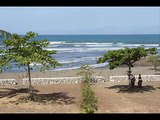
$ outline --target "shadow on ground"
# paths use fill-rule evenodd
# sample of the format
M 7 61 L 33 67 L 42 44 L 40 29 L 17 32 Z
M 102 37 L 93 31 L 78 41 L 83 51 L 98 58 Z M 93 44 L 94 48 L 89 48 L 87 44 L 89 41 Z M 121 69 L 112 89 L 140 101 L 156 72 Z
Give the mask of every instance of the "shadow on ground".
M 156 90 L 153 86 L 149 85 L 143 86 L 140 88 L 137 86 L 133 87 L 135 88 L 129 89 L 128 90 L 129 86 L 130 85 L 114 85 L 110 87 L 106 87 L 104 88 L 113 89 L 118 89 L 118 93 L 138 93 L 151 92 L 154 90 Z
M 19 94 L 20 93 L 29 93 L 29 89 L 27 88 L 14 89 L 10 88 L 1 88 L 0 91 L 1 89 L 0 94 L 0 98 L 6 97 L 11 98 Z M 35 91 L 35 93 L 40 91 L 36 90 L 33 90 L 34 93 Z
M 157 89 L 160 89 L 160 87 L 157 87 Z
M 160 72 L 156 72 L 155 75 L 160 75 Z
M 156 70 L 153 68 L 149 68 L 149 70 L 160 71 L 160 68 L 157 68 Z
M 37 102 L 46 104 L 47 103 L 51 103 L 66 104 L 71 104 L 76 103 L 72 100 L 76 97 L 71 97 L 67 96 L 67 92 L 50 93 L 48 94 L 38 94 L 39 91 L 37 90 L 33 90 L 34 94 L 34 100 L 33 98 L 32 102 Z M 6 88 L 1 88 L 0 91 L 1 89 L 0 94 L 0 98 L 6 97 L 11 98 L 18 95 L 18 94 L 23 93 L 29 93 L 29 89 L 27 88 L 16 89 Z M 19 97 L 16 101 L 11 101 L 11 103 L 21 103 L 30 102 L 31 100 L 29 94 L 27 95 L 29 96 L 23 96 Z
M 67 96 L 67 93 L 69 92 L 56 92 L 58 93 L 43 94 L 34 94 L 34 101 L 36 102 L 45 103 L 43 104 L 47 103 L 51 103 L 62 104 L 67 104 L 65 105 L 76 103 L 73 101 L 75 98 L 76 97 L 71 97 Z

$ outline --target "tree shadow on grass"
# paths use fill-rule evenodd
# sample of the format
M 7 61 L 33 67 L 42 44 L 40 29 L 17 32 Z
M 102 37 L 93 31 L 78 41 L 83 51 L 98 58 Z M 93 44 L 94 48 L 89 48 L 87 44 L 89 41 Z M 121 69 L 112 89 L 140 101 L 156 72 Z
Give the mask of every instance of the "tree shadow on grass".
M 27 88 L 14 89 L 10 88 L 2 88 L 0 89 L 4 91 L 0 91 L 0 98 L 6 97 L 11 98 L 19 94 L 20 93 L 29 93 L 29 89 Z M 35 91 L 35 93 L 40 91 L 36 90 L 33 90 L 34 93 Z
M 6 97 L 11 98 L 18 95 L 20 93 L 28 93 L 28 96 L 23 96 L 19 97 L 16 101 L 10 101 L 10 103 L 23 103 L 32 102 L 30 101 L 34 102 L 43 103 L 43 104 L 50 103 L 65 104 L 71 104 L 76 103 L 72 100 L 76 97 L 71 97 L 67 96 L 67 92 L 50 93 L 48 94 L 40 94 L 36 93 L 40 91 L 33 89 L 34 95 L 34 97 L 32 101 L 29 95 L 29 89 L 27 88 L 14 89 L 10 88 L 2 88 L 0 89 L 4 91 L 0 91 L 0 98 Z
M 154 90 L 156 90 L 153 86 L 149 85 L 143 86 L 140 88 L 137 86 L 133 87 L 135 88 L 129 89 L 128 90 L 129 86 L 130 85 L 114 85 L 110 87 L 106 87 L 106 88 L 111 89 L 118 89 L 118 93 L 138 93 L 151 92 Z

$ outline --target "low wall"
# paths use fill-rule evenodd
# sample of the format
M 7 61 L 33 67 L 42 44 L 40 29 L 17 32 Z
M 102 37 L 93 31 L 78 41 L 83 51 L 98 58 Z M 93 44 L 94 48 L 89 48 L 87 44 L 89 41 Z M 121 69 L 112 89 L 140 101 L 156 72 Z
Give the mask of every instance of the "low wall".
M 12 84 L 11 85 L 16 83 L 16 80 L 14 79 L 0 79 L 0 86 L 1 86 L 8 84 Z
M 160 81 L 160 75 L 141 75 L 143 81 Z M 128 82 L 128 76 L 110 76 L 110 81 L 115 82 Z M 138 80 L 138 76 L 135 76 L 136 80 Z
M 57 78 L 59 77 L 55 78 L 32 78 L 31 80 L 33 85 L 34 84 L 52 84 L 63 83 L 72 84 L 77 83 L 81 83 L 82 81 L 81 77 L 65 77 L 59 78 L 61 77 Z M 105 80 L 103 76 L 95 76 L 93 82 L 96 82 L 94 83 L 99 82 L 105 82 Z M 23 80 L 23 84 L 28 84 L 28 78 L 24 78 Z

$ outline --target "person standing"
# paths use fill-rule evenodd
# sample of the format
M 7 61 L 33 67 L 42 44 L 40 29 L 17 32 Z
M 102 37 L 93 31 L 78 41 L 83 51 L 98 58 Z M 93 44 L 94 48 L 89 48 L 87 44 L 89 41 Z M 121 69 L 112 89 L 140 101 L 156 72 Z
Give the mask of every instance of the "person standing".
M 135 80 L 136 80 L 134 75 L 132 75 L 131 79 L 131 83 L 132 85 L 130 86 L 134 87 L 135 85 Z
M 142 79 L 141 74 L 139 74 L 138 81 L 138 87 L 142 87 L 142 81 L 143 83 Z

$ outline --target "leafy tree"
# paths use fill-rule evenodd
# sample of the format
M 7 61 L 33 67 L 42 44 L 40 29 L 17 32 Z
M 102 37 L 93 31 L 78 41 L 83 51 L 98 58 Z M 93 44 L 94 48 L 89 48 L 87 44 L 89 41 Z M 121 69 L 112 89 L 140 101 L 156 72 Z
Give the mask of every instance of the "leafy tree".
M 39 68 L 40 68 L 41 71 L 43 71 L 46 69 L 62 65 L 56 61 L 52 56 L 52 54 L 56 54 L 56 51 L 54 50 L 50 51 L 43 49 L 49 45 L 49 42 L 46 40 L 37 41 L 39 40 L 33 40 L 38 34 L 33 32 L 29 32 L 24 36 L 22 37 L 16 34 L 14 34 L 12 35 L 12 39 L 6 40 L 3 41 L 4 46 L 5 44 L 6 49 L 1 49 L 1 53 L 3 53 L 3 55 L 1 55 L 1 69 L 2 71 L 2 66 L 7 65 L 7 68 L 10 68 L 10 64 L 8 63 L 16 62 L 16 66 L 20 67 L 24 67 L 27 72 L 29 79 L 29 86 L 30 96 L 32 100 L 33 98 L 33 91 L 31 83 L 31 70 L 33 69 L 30 64 L 34 64 L 34 67 Z M 39 64 L 41 64 L 41 66 L 36 66 L 37 62 Z
M 139 61 L 141 57 L 145 57 L 151 54 L 151 55 L 153 54 L 157 54 L 157 52 L 156 48 L 152 48 L 146 49 L 142 47 L 137 47 L 139 48 L 128 48 L 116 50 L 110 51 L 107 52 L 109 53 L 106 53 L 101 57 L 98 59 L 97 63 L 103 63 L 107 61 L 109 62 L 109 67 L 111 70 L 117 67 L 118 66 L 122 65 L 126 65 L 129 67 L 128 76 L 129 81 L 130 79 L 131 71 L 131 67 L 135 67 L 134 66 L 133 64 L 137 61 Z M 130 85 L 132 85 L 131 83 Z
M 158 56 L 149 56 L 148 61 L 149 62 L 151 62 L 153 64 L 155 72 L 156 71 L 157 71 L 158 64 L 159 66 L 160 64 L 160 57 Z
M 85 110 L 86 113 L 94 113 L 94 111 L 98 109 L 97 102 L 98 104 L 98 99 L 95 94 L 95 93 L 91 88 L 90 83 L 91 83 L 93 79 L 92 75 L 94 72 L 91 68 L 90 66 L 86 65 L 82 66 L 81 67 L 77 74 L 81 76 L 82 76 L 82 90 L 81 92 L 83 99 L 81 102 L 81 103 L 80 107 Z

